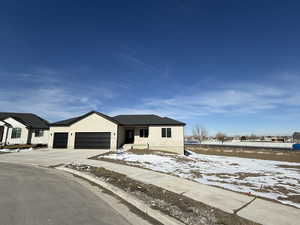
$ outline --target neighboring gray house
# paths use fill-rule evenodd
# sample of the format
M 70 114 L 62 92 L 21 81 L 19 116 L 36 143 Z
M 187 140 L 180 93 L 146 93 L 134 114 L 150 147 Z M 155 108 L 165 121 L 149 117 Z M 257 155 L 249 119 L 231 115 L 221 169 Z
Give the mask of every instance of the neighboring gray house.
M 112 117 L 95 111 L 92 111 L 81 116 L 50 124 L 50 133 L 48 147 L 53 148 L 82 149 L 108 149 L 115 150 L 118 148 L 122 147 L 126 149 L 133 148 L 138 148 L 156 150 L 165 150 L 183 154 L 184 148 L 184 128 L 185 124 L 179 121 L 166 117 L 162 117 L 155 115 L 121 115 Z
M 49 132 L 49 125 L 47 121 L 34 114 L 28 113 L 18 113 L 4 112 L 0 112 L 0 145 L 25 144 L 48 144 Z
M 300 143 L 300 132 L 294 132 L 292 138 L 293 138 L 293 142 L 296 143 Z

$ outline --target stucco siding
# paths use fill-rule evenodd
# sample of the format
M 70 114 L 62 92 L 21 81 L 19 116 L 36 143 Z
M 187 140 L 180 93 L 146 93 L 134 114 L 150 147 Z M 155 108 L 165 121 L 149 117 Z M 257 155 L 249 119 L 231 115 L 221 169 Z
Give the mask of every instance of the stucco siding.
M 51 149 L 53 146 L 53 133 L 58 132 L 67 132 L 69 133 L 68 142 L 68 149 L 74 149 L 75 139 L 75 133 L 78 132 L 110 132 L 111 134 L 111 141 L 110 145 L 112 150 L 116 150 L 117 146 L 118 125 L 110 121 L 103 117 L 96 114 L 92 114 L 87 117 L 75 123 L 68 127 L 50 127 L 49 145 L 48 145 Z
M 50 127 L 49 131 L 48 146 L 49 148 L 53 148 L 53 143 L 54 133 L 59 132 L 64 132 L 69 133 L 69 137 L 70 135 L 70 127 Z M 70 138 L 68 138 L 68 146 L 72 145 L 70 143 Z M 68 148 L 70 148 L 69 146 Z
M 149 140 L 150 138 L 149 144 L 149 148 L 152 149 L 156 150 L 158 149 L 165 150 L 178 153 L 183 154 L 184 148 L 184 127 L 182 126 L 150 126 L 149 129 Z M 163 128 L 171 128 L 171 137 L 169 138 L 165 137 L 163 138 L 161 134 L 161 129 Z
M 49 134 L 49 130 L 44 130 L 44 132 L 43 136 L 39 137 L 35 137 L 35 133 L 34 131 L 36 130 L 33 130 L 31 141 L 31 144 L 48 144 Z
M 133 144 L 135 148 L 144 148 L 149 146 L 149 149 L 156 150 L 162 150 L 183 154 L 184 150 L 184 127 L 182 126 L 150 126 L 148 127 L 149 131 L 149 134 L 147 138 L 143 137 L 140 137 L 140 128 L 144 127 L 126 128 L 121 127 L 124 131 L 124 132 L 119 132 L 119 138 L 122 139 L 122 143 L 126 142 L 125 141 L 125 129 L 134 129 L 134 142 Z M 171 137 L 167 138 L 168 137 L 162 137 L 161 129 L 163 128 L 171 128 Z
M 17 144 L 27 144 L 28 139 L 28 135 L 29 131 L 24 124 L 21 123 L 12 118 L 8 118 L 4 120 L 4 121 L 12 126 L 13 127 L 8 129 L 7 143 L 8 145 Z M 12 128 L 17 128 L 21 128 L 21 134 L 20 138 L 11 138 L 12 132 Z M 6 132 L 5 130 L 5 134 L 6 136 Z

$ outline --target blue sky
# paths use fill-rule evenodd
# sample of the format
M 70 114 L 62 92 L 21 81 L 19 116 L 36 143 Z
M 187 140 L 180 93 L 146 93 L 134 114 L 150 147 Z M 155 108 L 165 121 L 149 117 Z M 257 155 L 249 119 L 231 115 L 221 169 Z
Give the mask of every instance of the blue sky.
M 2 111 L 33 112 L 52 122 L 94 110 L 111 115 L 124 114 L 147 114 L 152 113 L 171 117 L 188 123 L 186 130 L 189 134 L 191 129 L 196 123 L 206 127 L 211 135 L 219 131 L 229 134 L 289 134 L 300 129 L 300 59 L 300 1 L 255 0 L 251 1 L 209 0 L 111 1 L 67 1 L 63 0 L 39 1 L 1 1 L 0 8 L 0 106 Z

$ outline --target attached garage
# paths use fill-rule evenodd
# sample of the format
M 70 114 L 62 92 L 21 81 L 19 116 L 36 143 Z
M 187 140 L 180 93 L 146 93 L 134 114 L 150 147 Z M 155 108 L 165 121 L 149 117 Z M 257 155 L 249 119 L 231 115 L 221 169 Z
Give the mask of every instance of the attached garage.
M 84 115 L 66 120 L 53 123 L 50 126 L 49 147 L 52 148 L 81 149 L 85 149 L 106 150 L 110 149 L 115 151 L 117 147 L 117 139 L 119 123 L 112 118 L 98 112 L 93 111 Z
M 53 139 L 53 148 L 67 148 L 68 142 L 68 133 L 64 132 L 55 132 L 53 136 L 54 136 Z
M 111 133 L 109 132 L 76 132 L 75 135 L 75 149 L 110 149 L 111 137 Z

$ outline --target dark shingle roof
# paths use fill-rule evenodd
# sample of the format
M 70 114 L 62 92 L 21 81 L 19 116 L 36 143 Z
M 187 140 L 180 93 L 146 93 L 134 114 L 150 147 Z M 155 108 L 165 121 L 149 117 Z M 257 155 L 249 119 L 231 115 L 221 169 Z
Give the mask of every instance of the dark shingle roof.
M 113 122 L 117 124 L 119 124 L 118 121 L 117 121 L 110 117 L 104 114 L 100 113 L 96 111 L 92 111 L 90 112 L 85 114 L 81 116 L 72 118 L 65 120 L 59 121 L 51 124 L 51 126 L 69 126 L 78 121 L 94 113 L 95 113 Z
M 51 126 L 67 126 L 72 124 L 80 119 L 80 117 L 75 117 L 73 118 L 72 118 L 56 122 L 51 124 Z
M 57 122 L 51 124 L 51 126 L 69 126 L 78 121 L 92 114 L 93 113 L 95 113 L 119 125 L 126 125 L 128 126 L 137 125 L 185 125 L 185 123 L 166 117 L 161 117 L 156 115 L 150 114 L 152 115 L 119 115 L 114 117 L 110 117 L 104 114 L 94 111 L 92 111 L 88 113 L 81 116 L 72 118 L 65 120 Z
M 4 112 L 0 112 L 0 120 L 3 120 L 9 117 L 11 117 L 22 123 L 28 127 L 33 128 L 47 129 L 49 128 L 49 124 L 48 121 L 45 120 L 34 114 L 30 113 L 20 113 Z
M 162 117 L 155 115 L 151 114 L 149 115 L 120 115 L 113 117 L 116 120 L 121 124 L 124 125 L 185 125 L 185 123 L 166 117 Z

